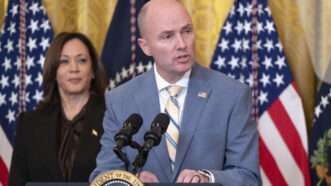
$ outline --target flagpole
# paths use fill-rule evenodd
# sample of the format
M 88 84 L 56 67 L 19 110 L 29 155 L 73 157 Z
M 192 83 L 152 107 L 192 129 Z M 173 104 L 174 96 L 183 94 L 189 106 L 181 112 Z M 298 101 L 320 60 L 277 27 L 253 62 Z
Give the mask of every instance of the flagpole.
M 130 28 L 131 36 L 131 65 L 136 65 L 136 42 L 137 38 L 136 33 L 137 28 L 136 27 L 136 0 L 130 0 L 130 24 L 131 30 Z M 133 70 L 132 77 L 134 77 L 136 76 L 136 72 L 134 71 Z
M 20 65 L 19 72 L 20 76 L 19 77 L 20 81 L 19 88 L 19 113 L 24 112 L 26 109 L 26 104 L 25 100 L 26 96 L 26 81 L 25 83 L 26 71 L 26 8 L 27 8 L 25 0 L 20 0 L 19 9 L 20 9 L 19 24 L 19 55 Z
M 259 66 L 258 61 L 259 60 L 258 55 L 258 48 L 257 43 L 258 39 L 257 26 L 258 20 L 257 18 L 258 14 L 257 0 L 252 0 L 252 8 L 253 6 L 252 15 L 252 39 L 251 37 L 252 43 L 252 73 L 253 77 L 252 96 L 252 106 L 253 106 L 252 110 L 252 114 L 255 121 L 258 121 L 259 115 L 258 95 L 259 92 L 258 87 L 258 70 Z

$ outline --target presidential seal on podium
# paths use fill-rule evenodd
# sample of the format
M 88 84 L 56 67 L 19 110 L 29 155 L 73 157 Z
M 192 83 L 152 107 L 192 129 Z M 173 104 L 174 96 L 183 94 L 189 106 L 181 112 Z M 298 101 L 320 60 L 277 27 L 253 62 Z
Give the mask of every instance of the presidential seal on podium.
M 115 170 L 111 171 L 108 171 L 96 177 L 93 181 L 90 186 L 144 186 L 144 185 L 136 176 L 129 172 L 121 170 Z

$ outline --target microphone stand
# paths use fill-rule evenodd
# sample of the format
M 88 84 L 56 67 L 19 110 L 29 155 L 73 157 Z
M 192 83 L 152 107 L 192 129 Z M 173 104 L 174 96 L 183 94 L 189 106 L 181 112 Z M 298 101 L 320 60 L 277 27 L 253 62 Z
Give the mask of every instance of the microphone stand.
M 147 150 L 143 148 L 141 148 L 138 152 L 138 153 L 133 163 L 132 164 L 134 168 L 133 169 L 132 171 L 135 175 L 138 171 L 138 169 L 142 168 L 145 164 L 148 156 L 149 150 Z
M 149 152 L 153 147 L 156 144 L 159 144 L 160 139 L 157 138 L 155 139 L 154 135 L 150 135 L 151 133 L 149 132 L 145 133 L 149 136 L 150 136 L 150 140 L 149 138 L 146 143 L 146 140 L 143 146 L 142 146 L 138 149 L 138 153 L 133 163 L 132 164 L 134 168 L 133 170 L 136 174 L 138 169 L 143 167 L 145 164 L 147 160 Z M 152 141 L 151 139 L 152 137 Z M 155 144 L 153 144 L 154 142 Z
M 126 153 L 121 150 L 122 149 L 117 146 L 116 145 L 113 149 L 113 151 L 117 156 L 118 158 L 124 162 L 126 171 L 129 171 L 129 165 L 130 163 Z
M 142 146 L 136 142 L 135 141 L 131 141 L 129 144 L 129 146 L 137 150 L 138 152 L 137 156 L 133 164 L 133 168 L 130 172 L 129 168 L 130 162 L 128 158 L 126 153 L 122 151 L 122 148 L 120 148 L 117 146 L 114 147 L 113 150 L 119 159 L 123 161 L 124 162 L 126 171 L 136 174 L 138 171 L 138 169 L 143 167 L 146 161 L 148 153 L 148 151 L 146 152 L 142 152 L 143 150 Z M 145 160 L 144 158 L 145 156 Z
M 137 164 L 137 162 L 136 164 L 138 156 L 142 156 L 143 147 L 141 145 L 134 141 L 133 140 L 131 144 L 130 145 L 130 146 L 138 151 L 138 152 L 137 156 L 135 160 L 132 164 L 133 168 L 131 172 L 134 174 L 136 174 L 138 171 L 138 169 L 142 168 L 144 165 L 146 161 L 146 158 L 145 160 L 142 164 L 140 163 Z M 147 154 L 146 157 L 147 159 Z

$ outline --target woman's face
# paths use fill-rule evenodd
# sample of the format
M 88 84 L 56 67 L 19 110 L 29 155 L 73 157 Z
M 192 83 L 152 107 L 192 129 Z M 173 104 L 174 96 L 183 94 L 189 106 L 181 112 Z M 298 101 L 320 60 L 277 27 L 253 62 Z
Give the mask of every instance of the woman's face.
M 60 95 L 63 96 L 68 95 L 66 96 L 73 95 L 81 95 L 89 93 L 92 78 L 94 77 L 92 66 L 91 58 L 88 51 L 87 47 L 78 39 L 72 39 L 67 42 L 63 47 L 60 58 L 59 66 L 57 70 L 56 79 L 58 86 Z

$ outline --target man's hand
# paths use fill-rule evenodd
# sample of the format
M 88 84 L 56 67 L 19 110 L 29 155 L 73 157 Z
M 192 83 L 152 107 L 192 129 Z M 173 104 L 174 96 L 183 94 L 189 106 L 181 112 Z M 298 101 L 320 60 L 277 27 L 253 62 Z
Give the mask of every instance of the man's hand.
M 189 169 L 184 169 L 179 175 L 176 182 L 179 183 L 209 183 L 209 178 L 206 176 L 199 173 L 198 171 Z
M 152 173 L 148 171 L 143 171 L 141 172 L 137 175 L 140 180 L 144 183 L 155 183 L 159 182 L 158 178 Z

